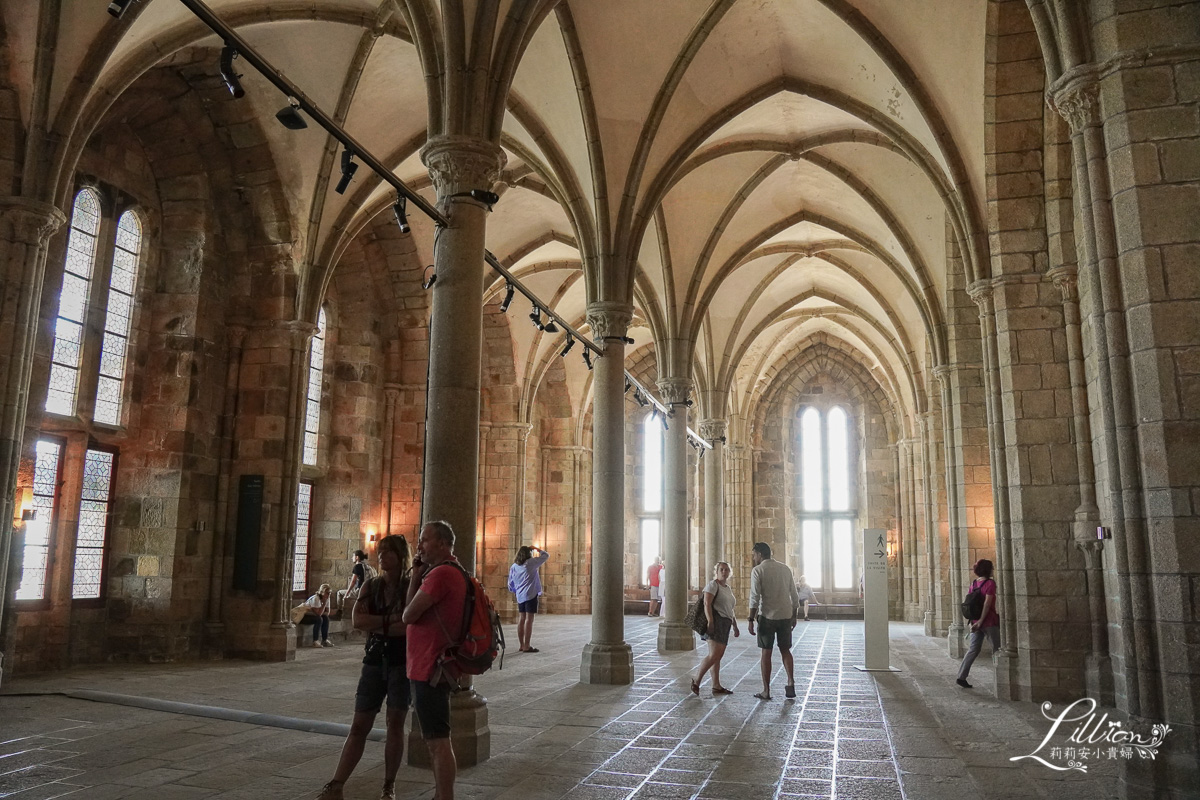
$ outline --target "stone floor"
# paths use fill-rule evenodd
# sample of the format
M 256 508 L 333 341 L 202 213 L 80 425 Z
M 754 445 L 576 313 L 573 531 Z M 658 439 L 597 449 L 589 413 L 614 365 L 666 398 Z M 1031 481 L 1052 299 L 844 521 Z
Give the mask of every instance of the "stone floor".
M 542 616 L 533 635 L 540 654 L 513 654 L 477 683 L 489 703 L 493 758 L 459 774 L 457 797 L 510 799 L 709 798 L 716 800 L 815 797 L 842 799 L 1040 798 L 1096 800 L 1116 796 L 1117 760 L 1099 758 L 1089 762 L 1087 774 L 1055 772 L 1030 760 L 1009 761 L 1036 748 L 1050 728 L 1035 704 L 998 702 L 991 694 L 992 670 L 986 655 L 975 664 L 973 691 L 958 689 L 942 641 L 925 638 L 916 625 L 892 624 L 891 661 L 900 673 L 862 673 L 853 667 L 862 661 L 862 622 L 812 622 L 798 626 L 795 652 L 797 700 L 784 700 L 782 675 L 775 676 L 770 703 L 751 697 L 759 689 L 758 652 L 748 635 L 731 641 L 721 681 L 735 692 L 720 699 L 691 696 L 687 681 L 702 652 L 665 655 L 656 651 L 656 619 L 626 617 L 626 637 L 634 649 L 637 680 L 627 688 L 579 685 L 579 655 L 590 631 L 587 617 Z M 334 769 L 341 742 L 339 736 L 78 699 L 62 693 L 82 689 L 330 723 L 348 723 L 361 648 L 349 644 L 331 649 L 302 649 L 292 664 L 234 662 L 93 668 L 9 681 L 0 697 L 0 797 L 35 800 L 67 795 L 80 800 L 210 798 L 267 800 L 314 797 Z M 347 798 L 376 798 L 382 771 L 382 745 L 372 741 L 346 792 Z M 432 793 L 430 773 L 405 766 L 398 778 L 398 797 L 427 799 Z

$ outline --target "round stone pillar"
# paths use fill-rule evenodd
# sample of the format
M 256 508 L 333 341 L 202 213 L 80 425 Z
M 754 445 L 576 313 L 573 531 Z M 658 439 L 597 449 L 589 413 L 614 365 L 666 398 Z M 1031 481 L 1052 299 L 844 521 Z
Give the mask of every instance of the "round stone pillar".
M 435 239 L 434 268 L 437 277 L 432 289 L 422 504 L 422 520 L 448 520 L 456 534 L 455 554 L 464 567 L 473 572 L 477 521 L 485 227 L 487 207 L 467 195 L 472 189 L 491 191 L 506 157 L 498 146 L 485 140 L 461 136 L 439 136 L 430 140 L 421 151 L 422 162 L 427 166 L 437 192 L 439 205 L 450 222 Z
M 624 365 L 625 335 L 632 316 L 630 307 L 621 303 L 599 302 L 588 306 L 588 321 L 595 339 L 604 343 L 605 355 L 596 360 L 594 369 L 592 531 L 592 636 L 582 653 L 580 675 L 581 683 L 625 685 L 633 682 L 632 650 L 625 641 L 623 628 L 625 453 Z
M 450 222 L 435 238 L 434 269 L 437 279 L 432 288 L 422 503 L 422 521 L 447 520 L 456 534 L 455 555 L 467 571 L 475 572 L 480 428 L 485 224 L 488 207 L 468 195 L 471 190 L 491 191 L 506 160 L 502 150 L 491 141 L 467 136 L 444 135 L 431 138 L 420 152 L 437 192 L 439 206 Z M 471 687 L 451 697 L 451 741 L 459 767 L 467 767 L 490 758 L 490 732 L 486 700 Z M 428 766 L 428 753 L 420 736 L 413 736 L 408 749 L 408 764 Z M 415 715 L 410 715 L 410 726 L 416 729 Z
M 687 449 L 688 401 L 693 383 L 687 379 L 664 379 L 657 384 L 665 402 L 674 412 L 664 437 L 664 477 L 663 544 L 665 575 L 663 622 L 659 625 L 658 648 L 664 651 L 695 650 L 695 636 L 684 620 L 688 605 L 688 568 L 689 562 L 687 504 Z
M 700 424 L 700 435 L 712 445 L 712 449 L 705 458 L 703 465 L 704 472 L 705 510 L 705 563 L 701 563 L 700 578 L 706 583 L 716 562 L 725 560 L 724 517 L 724 447 L 726 435 L 726 421 L 718 419 L 708 419 Z

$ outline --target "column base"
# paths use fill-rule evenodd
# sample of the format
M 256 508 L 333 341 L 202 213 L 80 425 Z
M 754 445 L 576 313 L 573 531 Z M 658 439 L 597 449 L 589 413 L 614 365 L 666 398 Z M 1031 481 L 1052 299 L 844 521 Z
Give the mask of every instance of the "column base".
M 924 635 L 930 637 L 936 636 L 936 632 L 934 620 L 934 612 L 927 610 L 923 614 Z
M 658 650 L 663 651 L 691 651 L 696 649 L 695 635 L 692 629 L 685 623 L 665 621 L 659 624 L 658 635 Z
M 603 644 L 589 643 L 584 647 L 581 659 L 580 682 L 587 684 L 622 685 L 632 684 L 634 676 L 632 650 L 627 643 L 622 642 L 618 644 Z
M 1020 685 L 1018 672 L 1019 660 L 1018 655 L 1015 650 L 1001 649 L 995 656 L 993 660 L 995 667 L 995 696 L 1001 700 L 1017 701 L 1025 698 Z
M 966 626 L 959 622 L 954 622 L 949 627 L 947 635 L 947 642 L 948 654 L 952 659 L 961 660 L 966 652 Z
M 486 700 L 472 688 L 451 695 L 451 743 L 458 768 L 474 766 L 490 758 L 490 732 Z M 428 749 L 422 736 L 420 726 L 415 713 L 410 712 L 405 723 L 408 730 L 406 762 L 409 766 L 430 769 L 431 763 Z
M 0 651 L 0 687 L 4 686 L 3 685 L 3 681 L 4 671 L 3 667 L 4 657 L 4 653 Z
M 1111 658 L 1106 655 L 1089 653 L 1086 658 L 1085 686 L 1088 696 L 1094 699 L 1102 706 L 1115 707 L 1115 692 Z

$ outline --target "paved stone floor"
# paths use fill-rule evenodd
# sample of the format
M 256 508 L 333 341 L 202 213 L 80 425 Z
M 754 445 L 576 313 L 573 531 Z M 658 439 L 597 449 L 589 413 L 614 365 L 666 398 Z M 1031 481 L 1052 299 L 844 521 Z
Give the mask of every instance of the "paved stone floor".
M 916 625 L 892 624 L 892 673 L 863 673 L 852 667 L 862 660 L 862 622 L 812 622 L 796 628 L 797 700 L 786 702 L 778 663 L 770 703 L 751 697 L 759 689 L 758 652 L 748 635 L 731 641 L 721 681 L 735 692 L 720 699 L 691 696 L 687 680 L 703 651 L 666 656 L 656 651 L 656 620 L 627 616 L 626 632 L 635 654 L 636 683 L 624 688 L 579 685 L 579 655 L 590 631 L 587 617 L 542 616 L 533 635 L 540 654 L 509 654 L 503 666 L 477 681 L 489 704 L 493 758 L 459 774 L 457 797 L 510 799 L 710 798 L 714 800 L 814 797 L 844 799 L 1039 798 L 1096 800 L 1116 796 L 1117 760 L 1095 759 L 1086 773 L 1057 773 L 1032 761 L 1010 762 L 1009 757 L 1032 752 L 1050 728 L 1035 704 L 997 702 L 990 691 L 993 674 L 986 655 L 975 664 L 972 692 L 959 689 L 942 641 L 926 638 Z M 210 798 L 268 800 L 314 797 L 333 771 L 342 740 L 332 735 L 82 700 L 56 693 L 85 689 L 335 723 L 348 723 L 362 647 L 349 643 L 333 649 L 302 649 L 292 664 L 229 662 L 93 668 L 8 681 L 0 698 L 0 797 L 35 800 L 68 795 L 74 800 Z M 348 799 L 377 798 L 382 771 L 382 743 L 372 742 L 346 791 Z M 430 772 L 404 766 L 397 782 L 399 798 L 429 798 L 432 793 Z

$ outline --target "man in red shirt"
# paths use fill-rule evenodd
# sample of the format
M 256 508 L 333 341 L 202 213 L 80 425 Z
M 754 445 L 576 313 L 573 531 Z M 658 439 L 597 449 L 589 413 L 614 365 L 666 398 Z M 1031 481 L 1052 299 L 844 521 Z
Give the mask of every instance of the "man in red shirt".
M 661 575 L 664 565 L 661 557 L 656 557 L 653 564 L 647 569 L 647 576 L 650 594 L 650 599 L 648 612 L 648 616 L 658 616 L 662 598 L 661 589 Z
M 461 635 L 467 588 L 467 580 L 453 553 L 455 535 L 449 524 L 443 521 L 427 522 L 420 531 L 417 545 L 418 557 L 414 560 L 407 602 L 402 618 L 407 625 L 407 675 L 411 682 L 413 708 L 430 754 L 435 781 L 434 800 L 453 800 L 456 763 L 450 740 L 450 701 L 451 683 L 445 676 L 435 675 L 437 657 Z

